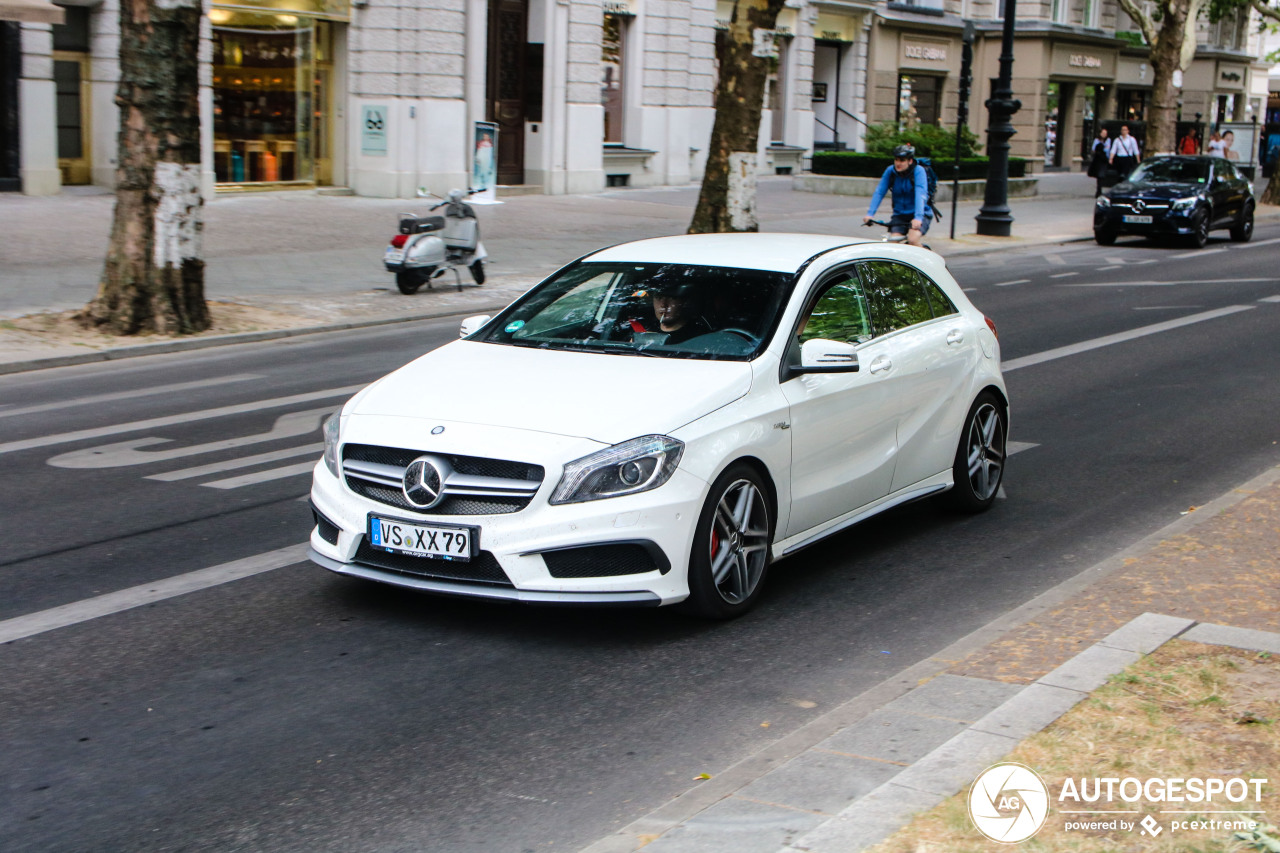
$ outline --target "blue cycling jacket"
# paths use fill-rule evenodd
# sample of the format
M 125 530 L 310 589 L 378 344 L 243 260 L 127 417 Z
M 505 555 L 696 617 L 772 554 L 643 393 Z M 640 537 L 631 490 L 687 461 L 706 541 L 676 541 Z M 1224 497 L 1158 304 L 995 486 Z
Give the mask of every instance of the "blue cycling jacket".
M 924 167 L 917 164 L 913 166 L 914 181 L 904 175 L 899 176 L 892 165 L 886 169 L 870 201 L 867 215 L 874 216 L 879 205 L 886 193 L 892 186 L 892 210 L 895 215 L 908 215 L 921 220 L 932 215 L 932 211 L 927 209 L 928 182 Z

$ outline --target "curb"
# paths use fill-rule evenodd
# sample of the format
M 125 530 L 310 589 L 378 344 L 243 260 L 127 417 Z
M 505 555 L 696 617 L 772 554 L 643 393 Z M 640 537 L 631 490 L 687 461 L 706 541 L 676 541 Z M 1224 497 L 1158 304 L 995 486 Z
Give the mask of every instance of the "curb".
M 1004 683 L 944 674 L 953 663 L 1064 602 L 1083 589 L 1126 567 L 1128 561 L 1152 550 L 1162 541 L 1189 531 L 1280 479 L 1280 467 L 1275 465 L 1126 548 L 1084 570 L 838 706 L 822 716 L 610 834 L 581 849 L 580 853 L 632 853 L 644 846 L 646 853 L 719 853 L 724 850 L 796 853 L 805 848 L 784 846 L 817 831 L 836 816 L 809 808 L 777 805 L 778 799 L 752 798 L 746 805 L 757 804 L 754 814 L 726 806 L 739 793 L 768 775 L 821 750 L 814 749 L 824 742 L 842 735 L 852 727 L 931 683 L 973 683 L 988 685 Z M 886 838 L 913 813 L 927 809 L 959 790 L 956 786 L 942 796 L 914 789 L 884 804 L 876 819 Z M 984 759 L 1003 746 L 1002 756 L 1018 742 L 998 733 L 977 732 L 934 758 L 938 763 L 963 761 L 967 750 L 976 750 Z M 770 827 L 789 829 L 788 837 L 762 848 Z M 848 787 L 848 779 L 828 773 L 820 782 L 827 788 Z M 970 726 L 1000 705 L 994 702 L 967 721 Z M 1124 642 L 1123 628 L 1101 641 Z M 1038 726 L 1042 729 L 1066 711 L 1069 705 Z M 958 781 L 957 786 L 967 784 L 978 774 L 976 770 Z M 682 831 L 700 822 L 702 831 L 696 835 Z M 870 831 L 872 814 L 858 818 Z M 838 853 L 851 853 L 855 847 L 837 847 Z M 826 848 L 815 848 L 813 853 L 827 853 Z M 1024 689 L 1004 684 L 1017 693 Z M 908 760 L 923 760 L 923 753 Z
M 1280 654 L 1280 634 L 1208 623 L 1145 612 L 1002 703 L 967 728 L 823 824 L 779 849 L 777 853 L 851 853 L 885 840 L 915 814 L 931 808 L 961 791 L 983 770 L 1004 758 L 1024 739 L 1046 728 L 1112 677 L 1174 638 L 1207 644 Z M 957 680 L 993 683 L 952 676 Z

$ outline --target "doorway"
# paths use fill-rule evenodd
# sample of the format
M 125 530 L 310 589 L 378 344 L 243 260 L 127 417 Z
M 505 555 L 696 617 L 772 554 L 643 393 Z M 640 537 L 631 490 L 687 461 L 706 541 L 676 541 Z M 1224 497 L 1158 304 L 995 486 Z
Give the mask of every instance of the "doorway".
M 487 120 L 498 124 L 497 179 L 499 184 L 515 185 L 524 184 L 524 137 L 526 117 L 527 37 L 528 0 L 490 0 L 488 29 Z
M 21 44 L 20 23 L 0 20 L 0 191 L 21 191 L 18 85 L 21 69 Z

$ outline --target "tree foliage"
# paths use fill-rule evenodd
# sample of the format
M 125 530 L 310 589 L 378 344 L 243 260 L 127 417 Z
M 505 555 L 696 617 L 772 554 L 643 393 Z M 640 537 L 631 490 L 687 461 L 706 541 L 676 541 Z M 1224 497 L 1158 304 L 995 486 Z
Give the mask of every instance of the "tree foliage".
M 894 146 L 901 144 L 911 144 L 919 156 L 953 159 L 956 153 L 956 134 L 954 130 L 935 125 L 917 124 L 900 129 L 894 121 L 869 126 L 865 135 L 866 153 L 891 157 Z M 978 143 L 978 136 L 967 127 L 962 127 L 960 137 L 960 158 L 965 159 L 974 157 L 981 147 Z
M 1196 50 L 1196 21 L 1211 0 L 1117 0 L 1139 29 L 1150 50 L 1150 61 L 1153 73 L 1152 99 L 1147 128 L 1145 155 L 1175 151 L 1176 143 L 1177 91 L 1173 83 L 1175 71 L 1184 71 L 1189 68 Z

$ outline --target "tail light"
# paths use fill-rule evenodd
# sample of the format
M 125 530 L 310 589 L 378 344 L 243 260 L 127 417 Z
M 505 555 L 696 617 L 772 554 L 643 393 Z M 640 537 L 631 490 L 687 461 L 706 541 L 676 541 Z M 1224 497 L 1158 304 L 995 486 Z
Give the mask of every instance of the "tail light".
M 407 240 L 407 235 L 403 234 L 396 234 L 390 241 L 391 246 L 398 249 L 403 248 Z
M 988 327 L 991 331 L 994 336 L 998 339 L 998 333 L 996 325 L 992 319 L 984 315 L 984 319 Z

